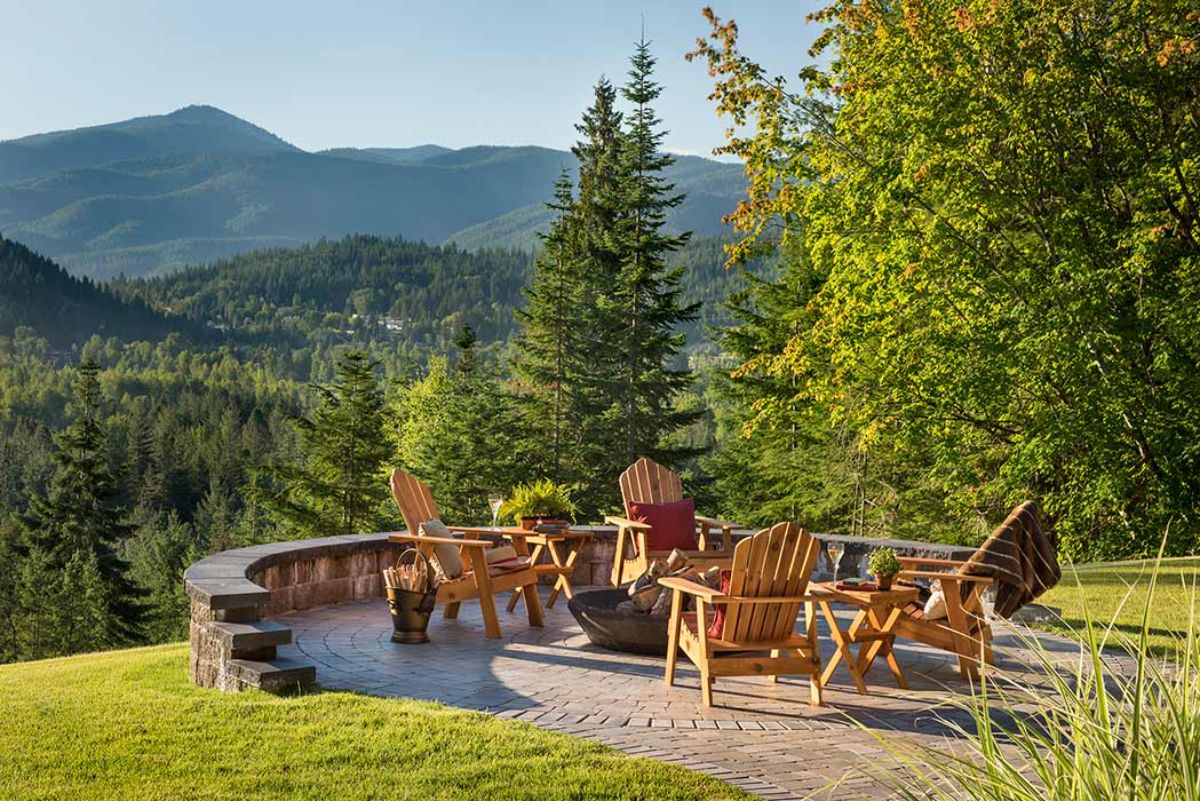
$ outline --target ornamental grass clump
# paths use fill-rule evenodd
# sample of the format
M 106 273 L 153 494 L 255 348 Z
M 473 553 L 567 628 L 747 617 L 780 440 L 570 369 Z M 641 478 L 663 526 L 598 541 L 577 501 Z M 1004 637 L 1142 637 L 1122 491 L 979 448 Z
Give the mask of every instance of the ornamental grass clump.
M 947 748 L 921 748 L 918 754 L 878 737 L 902 761 L 901 779 L 885 779 L 896 797 L 908 799 L 1004 799 L 1008 801 L 1085 801 L 1115 799 L 1155 801 L 1197 801 L 1200 797 L 1200 655 L 1196 621 L 1196 586 L 1190 588 L 1192 607 L 1188 629 L 1178 635 L 1177 659 L 1154 659 L 1146 641 L 1153 611 L 1154 581 L 1152 577 L 1139 631 L 1131 637 L 1112 624 L 1097 626 L 1086 616 L 1079 651 L 1068 656 L 1051 652 L 1032 635 L 1024 638 L 1036 664 L 1034 680 L 1013 677 L 989 668 L 971 698 L 962 705 L 969 713 L 967 725 L 946 721 L 951 738 Z

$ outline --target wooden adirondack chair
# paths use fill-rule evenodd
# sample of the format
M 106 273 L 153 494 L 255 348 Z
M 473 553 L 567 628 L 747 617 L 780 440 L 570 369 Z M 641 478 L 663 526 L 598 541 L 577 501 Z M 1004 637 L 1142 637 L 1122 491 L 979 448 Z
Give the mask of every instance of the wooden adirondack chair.
M 632 520 L 625 516 L 606 516 L 605 523 L 618 526 L 617 540 L 610 580 L 613 586 L 619 586 L 625 581 L 633 580 L 647 569 L 651 561 L 668 557 L 670 551 L 649 550 L 646 537 L 651 531 L 650 525 Z M 631 503 L 673 503 L 684 499 L 681 480 L 673 471 L 643 456 L 622 474 L 619 480 L 624 505 L 627 513 Z M 697 515 L 695 520 L 699 550 L 685 550 L 691 564 L 702 569 L 715 565 L 727 568 L 732 558 L 732 532 L 737 524 Z M 715 529 L 720 531 L 720 550 L 710 550 Z
M 459 578 L 443 581 L 438 587 L 436 604 L 443 605 L 445 619 L 456 619 L 462 601 L 479 599 L 487 638 L 497 639 L 501 637 L 495 597 L 516 588 L 523 594 L 530 625 L 543 626 L 543 614 L 537 590 L 538 578 L 532 566 L 510 571 L 489 571 L 485 551 L 494 544 L 485 540 L 436 538 L 418 534 L 421 524 L 433 518 L 441 519 L 427 484 L 398 469 L 390 476 L 393 495 L 409 532 L 390 535 L 393 541 L 413 543 L 428 558 L 437 544 L 450 544 L 458 547 L 464 563 L 464 572 Z M 447 526 L 453 531 L 466 531 L 463 527 Z
M 995 615 L 1008 617 L 1058 583 L 1062 574 L 1056 559 L 1054 537 L 1044 525 L 1035 502 L 1027 502 L 1017 506 L 967 561 L 901 557 L 900 581 L 940 580 L 946 601 L 947 618 L 932 621 L 926 617 L 922 606 L 914 604 L 907 607 L 895 630 L 897 634 L 956 654 L 960 670 L 968 678 L 977 679 L 981 660 L 988 665 L 994 664 L 991 628 L 985 616 L 982 596 L 989 586 L 995 584 Z
M 673 592 L 668 632 L 669 636 L 665 681 L 673 685 L 677 652 L 681 648 L 701 672 L 700 687 L 704 704 L 711 707 L 713 684 L 717 676 L 746 675 L 769 675 L 774 682 L 780 674 L 809 674 L 811 704 L 819 706 L 822 700 L 821 669 L 814 603 L 819 597 L 805 594 L 819 555 L 819 543 L 809 534 L 791 523 L 780 523 L 738 543 L 734 552 L 727 594 L 684 578 L 662 578 L 659 583 Z M 723 623 L 718 637 L 710 636 L 709 629 L 715 618 L 714 607 L 724 605 Z M 797 634 L 794 629 L 801 606 L 805 608 L 806 634 Z M 684 612 L 684 594 L 695 599 L 695 610 Z
M 903 608 L 894 629 L 894 634 L 956 654 L 961 674 L 970 679 L 978 679 L 980 657 L 988 664 L 994 664 L 991 629 L 984 615 L 982 601 L 983 590 L 993 582 L 989 577 L 968 575 L 963 572 L 966 562 L 945 559 L 900 557 L 901 569 L 897 582 L 911 583 L 917 580 L 940 580 L 945 594 L 947 617 L 931 621 L 925 618 L 923 605 L 915 602 Z

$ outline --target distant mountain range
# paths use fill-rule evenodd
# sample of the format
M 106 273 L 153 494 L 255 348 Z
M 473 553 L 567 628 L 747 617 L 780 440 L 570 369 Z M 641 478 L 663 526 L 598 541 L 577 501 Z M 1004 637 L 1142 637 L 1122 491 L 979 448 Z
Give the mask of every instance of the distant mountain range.
M 412 148 L 337 149 L 314 153 L 301 150 L 272 133 L 213 107 L 191 106 L 169 114 L 0 142 L 0 232 L 46 254 L 76 273 L 100 277 L 149 275 L 250 250 L 363 233 L 387 234 L 434 243 L 453 241 L 469 249 L 491 246 L 530 247 L 549 218 L 542 205 L 561 170 L 575 171 L 572 154 L 547 148 L 483 146 L 454 150 L 431 144 Z M 669 176 L 689 198 L 670 217 L 670 226 L 707 235 L 722 232 L 721 216 L 734 208 L 745 187 L 741 166 L 681 155 Z

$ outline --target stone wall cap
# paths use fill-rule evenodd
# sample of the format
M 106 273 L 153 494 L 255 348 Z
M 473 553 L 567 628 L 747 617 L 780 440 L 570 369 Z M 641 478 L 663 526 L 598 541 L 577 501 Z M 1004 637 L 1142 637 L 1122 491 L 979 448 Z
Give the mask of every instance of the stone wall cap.
M 186 590 L 189 596 L 195 600 L 206 604 L 212 610 L 244 609 L 267 603 L 270 599 L 270 592 L 252 581 L 244 579 L 200 579 L 186 582 Z

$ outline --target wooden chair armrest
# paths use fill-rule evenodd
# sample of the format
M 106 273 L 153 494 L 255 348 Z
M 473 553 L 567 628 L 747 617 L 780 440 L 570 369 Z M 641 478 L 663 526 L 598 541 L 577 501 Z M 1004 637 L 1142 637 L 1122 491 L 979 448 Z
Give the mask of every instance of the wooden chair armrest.
M 439 544 L 447 544 L 456 546 L 486 548 L 493 547 L 493 543 L 489 541 L 434 537 L 404 533 L 394 533 L 388 538 L 394 541 Z
M 623 528 L 627 528 L 637 530 L 648 531 L 652 528 L 649 524 L 633 521 L 623 517 L 615 516 L 606 516 L 604 519 L 607 524 L 616 525 Z
M 720 591 L 681 577 L 665 577 L 657 580 L 660 586 L 674 590 L 678 590 L 691 595 L 703 598 L 707 601 L 722 601 L 725 597 Z
M 695 522 L 717 528 L 727 528 L 732 529 L 741 528 L 740 524 L 725 521 L 700 515 L 695 515 Z
M 939 558 L 899 557 L 898 561 L 904 569 L 915 569 L 921 565 L 955 568 L 961 567 L 966 562 L 959 560 L 955 560 Z
M 989 584 L 993 582 L 992 577 L 969 575 L 958 573 L 951 573 L 936 571 L 916 571 L 904 570 L 896 577 L 902 580 L 923 579 L 958 582 L 956 581 L 964 581 L 982 584 Z

